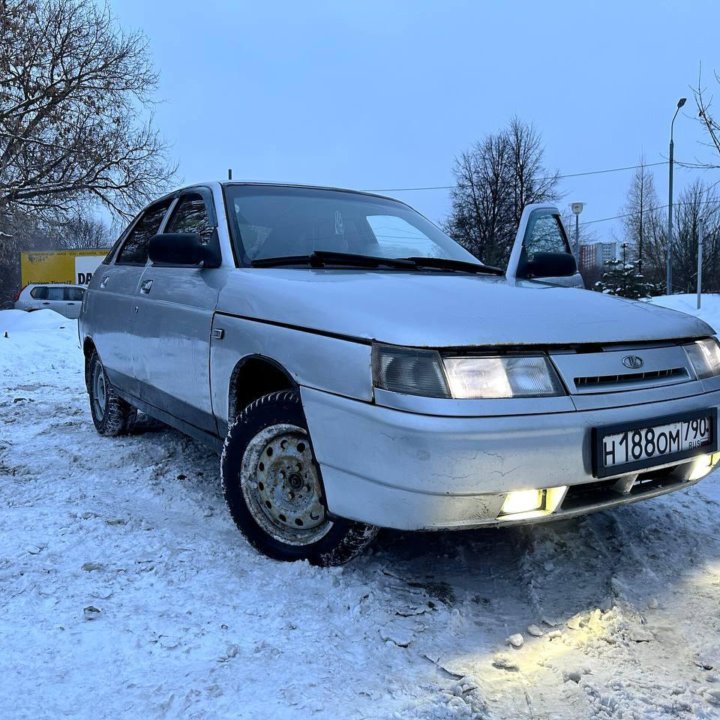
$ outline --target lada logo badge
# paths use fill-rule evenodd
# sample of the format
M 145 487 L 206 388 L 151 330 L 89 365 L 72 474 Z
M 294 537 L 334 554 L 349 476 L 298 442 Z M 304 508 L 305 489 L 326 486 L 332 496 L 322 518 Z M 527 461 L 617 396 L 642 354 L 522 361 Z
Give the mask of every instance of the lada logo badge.
M 634 355 L 629 355 L 622 358 L 622 363 L 626 368 L 631 369 L 638 369 L 642 367 L 644 363 L 643 359 L 641 357 Z

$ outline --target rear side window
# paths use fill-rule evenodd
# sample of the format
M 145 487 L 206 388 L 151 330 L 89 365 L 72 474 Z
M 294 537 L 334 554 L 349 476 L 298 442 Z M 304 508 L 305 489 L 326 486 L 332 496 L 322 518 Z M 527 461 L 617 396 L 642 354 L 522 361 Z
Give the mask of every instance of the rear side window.
M 125 241 L 118 256 L 116 263 L 127 265 L 145 265 L 148 258 L 148 246 L 150 238 L 158 232 L 163 218 L 170 204 L 171 198 L 147 209 L 135 225 Z
M 64 300 L 65 288 L 61 287 L 46 287 L 47 295 L 45 299 L 51 301 L 60 301 Z
M 70 301 L 82 301 L 84 293 L 84 289 L 78 288 L 66 287 L 65 290 L 65 300 Z
M 164 232 L 173 233 L 198 233 L 206 242 L 214 229 L 210 221 L 205 203 L 200 194 L 189 194 L 182 197 L 172 214 Z

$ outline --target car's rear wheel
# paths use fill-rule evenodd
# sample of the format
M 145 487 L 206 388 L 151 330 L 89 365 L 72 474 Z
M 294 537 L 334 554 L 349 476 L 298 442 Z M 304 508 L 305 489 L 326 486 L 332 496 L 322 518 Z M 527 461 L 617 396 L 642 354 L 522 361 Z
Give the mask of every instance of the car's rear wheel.
M 231 427 L 226 439 L 221 463 L 224 494 L 232 516 L 239 529 L 256 549 L 275 559 L 289 561 L 305 559 L 316 565 L 337 565 L 347 562 L 361 552 L 377 535 L 377 527 L 328 516 L 320 471 L 315 458 L 299 396 L 295 391 L 282 391 L 265 395 L 248 406 Z
M 105 436 L 115 436 L 127 433 L 132 426 L 136 416 L 136 410 L 124 400 L 118 396 L 108 377 L 97 353 L 93 351 L 88 362 L 87 383 L 92 419 L 98 433 Z

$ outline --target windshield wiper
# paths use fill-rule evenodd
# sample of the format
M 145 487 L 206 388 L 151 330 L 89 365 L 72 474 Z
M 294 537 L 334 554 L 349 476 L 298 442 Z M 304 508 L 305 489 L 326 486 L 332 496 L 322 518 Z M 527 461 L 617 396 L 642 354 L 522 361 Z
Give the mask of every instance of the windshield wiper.
M 432 268 L 453 270 L 483 274 L 489 274 L 493 275 L 504 276 L 505 272 L 499 268 L 492 266 L 475 263 L 468 261 L 457 260 L 448 258 L 428 257 L 409 257 L 402 260 L 411 261 L 417 268 Z
M 372 268 L 385 267 L 400 269 L 416 269 L 416 264 L 409 259 L 398 259 L 319 250 L 305 255 L 285 256 L 255 259 L 251 263 L 252 267 L 273 267 L 299 265 L 308 265 L 314 268 L 322 268 L 329 265 Z
M 309 266 L 313 268 L 323 268 L 329 266 L 342 266 L 372 268 L 388 267 L 387 268 L 417 271 L 426 268 L 440 269 L 480 274 L 505 275 L 503 271 L 498 268 L 471 262 L 447 258 L 425 257 L 389 258 L 367 255 L 318 250 L 309 254 L 263 258 L 256 259 L 251 262 L 252 267 L 264 268 L 300 265 Z

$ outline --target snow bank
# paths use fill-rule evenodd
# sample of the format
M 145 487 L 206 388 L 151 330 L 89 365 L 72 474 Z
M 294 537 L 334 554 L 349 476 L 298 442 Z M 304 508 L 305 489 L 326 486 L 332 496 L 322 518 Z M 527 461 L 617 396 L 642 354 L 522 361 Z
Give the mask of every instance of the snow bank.
M 699 318 L 706 322 L 714 328 L 716 332 L 720 332 L 720 294 L 702 294 L 701 309 L 697 310 L 697 294 L 678 294 L 668 296 L 660 296 L 649 299 L 648 302 L 667 308 L 681 311 Z
M 30 312 L 19 310 L 11 309 L 0 311 L 0 335 L 12 331 L 39 331 L 56 330 L 68 325 L 72 325 L 76 322 L 68 319 L 52 310 L 46 309 Z

